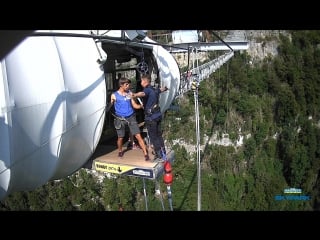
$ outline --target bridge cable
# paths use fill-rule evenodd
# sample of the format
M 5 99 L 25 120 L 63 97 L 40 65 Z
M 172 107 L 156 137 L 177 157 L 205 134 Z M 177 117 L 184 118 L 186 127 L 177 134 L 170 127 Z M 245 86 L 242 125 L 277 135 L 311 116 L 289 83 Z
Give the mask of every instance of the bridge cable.
M 220 177 L 220 156 L 221 158 L 220 150 L 220 146 L 218 146 L 218 157 L 217 161 L 218 159 L 217 170 L 217 192 L 219 195 L 219 191 Z M 221 75 L 221 71 L 219 67 L 218 72 L 218 79 L 217 90 L 220 85 Z M 219 99 L 221 99 L 221 96 L 219 96 Z M 222 95 L 222 90 L 221 93 Z M 218 94 L 218 91 L 217 92 Z
M 167 185 L 168 200 L 169 202 L 170 210 L 173 211 L 172 200 L 172 195 L 171 186 L 169 185 Z
M 155 192 L 157 197 L 158 195 L 161 203 L 162 208 L 163 212 L 165 208 L 164 209 L 164 204 L 162 195 L 160 187 L 160 184 L 158 180 L 156 178 L 155 185 Z
M 198 193 L 197 210 L 200 211 L 201 209 L 201 169 L 200 148 L 200 137 L 199 116 L 199 104 L 198 99 L 199 79 L 200 71 L 198 67 L 198 53 L 196 48 L 194 48 L 193 51 L 193 69 L 195 69 L 195 61 L 194 56 L 196 53 L 197 61 L 196 60 L 197 68 L 197 73 L 193 75 L 192 89 L 194 93 L 195 114 L 196 135 L 196 140 L 197 160 L 197 179 Z
M 146 189 L 145 178 L 142 178 L 143 182 L 144 193 L 145 203 L 145 208 L 147 212 L 148 210 L 148 202 L 147 198 Z
M 226 122 L 224 132 L 228 133 L 228 127 L 229 113 L 229 62 L 228 62 L 226 67 L 227 67 L 226 79 L 227 97 L 227 104 L 226 108 L 227 108 L 226 118 Z M 225 184 L 225 180 L 227 165 L 227 148 L 225 148 L 224 158 L 224 162 L 223 179 L 223 186 L 222 184 L 223 188 Z M 225 195 L 225 193 L 224 192 L 223 195 L 223 199 Z

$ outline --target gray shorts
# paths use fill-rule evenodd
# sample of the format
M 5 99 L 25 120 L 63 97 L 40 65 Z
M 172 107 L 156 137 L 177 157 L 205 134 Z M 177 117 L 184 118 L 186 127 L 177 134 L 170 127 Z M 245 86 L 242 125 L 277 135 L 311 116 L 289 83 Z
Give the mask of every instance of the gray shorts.
M 125 135 L 125 131 L 127 125 L 132 135 L 136 135 L 136 134 L 140 133 L 140 129 L 136 120 L 136 115 L 134 114 L 127 118 L 117 117 L 114 118 L 114 124 L 117 134 L 118 137 L 124 137 Z

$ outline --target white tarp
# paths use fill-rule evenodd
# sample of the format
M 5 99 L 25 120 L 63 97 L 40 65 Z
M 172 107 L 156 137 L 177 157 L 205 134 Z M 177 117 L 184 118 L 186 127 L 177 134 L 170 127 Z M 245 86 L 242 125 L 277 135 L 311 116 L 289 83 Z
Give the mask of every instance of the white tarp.
M 178 31 L 173 31 L 172 34 L 173 44 L 188 43 L 194 42 L 198 42 L 198 34 L 197 30 L 176 30 Z

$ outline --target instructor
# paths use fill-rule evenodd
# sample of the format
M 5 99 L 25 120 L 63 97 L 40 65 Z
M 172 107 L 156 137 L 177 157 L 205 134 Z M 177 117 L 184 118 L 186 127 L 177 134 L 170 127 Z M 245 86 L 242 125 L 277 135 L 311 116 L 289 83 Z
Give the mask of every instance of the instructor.
M 139 97 L 143 98 L 144 114 L 146 127 L 150 138 L 150 141 L 154 148 L 155 158 L 154 160 L 162 160 L 162 154 L 166 154 L 166 151 L 162 135 L 161 124 L 162 119 L 162 115 L 159 104 L 159 94 L 169 89 L 167 87 L 159 88 L 155 88 L 150 85 L 151 81 L 151 76 L 148 74 L 143 74 L 141 77 L 141 86 L 143 87 L 143 91 L 132 94 L 132 97 Z

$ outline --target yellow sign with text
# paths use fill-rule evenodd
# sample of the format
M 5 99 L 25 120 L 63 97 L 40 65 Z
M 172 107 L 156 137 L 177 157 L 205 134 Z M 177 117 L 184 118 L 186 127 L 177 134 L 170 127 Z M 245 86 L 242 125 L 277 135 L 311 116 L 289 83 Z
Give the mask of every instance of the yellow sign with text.
M 110 172 L 108 173 L 122 174 L 135 168 L 136 167 L 129 166 L 125 166 L 117 164 L 104 163 L 100 162 L 95 162 L 95 168 L 97 171 Z

